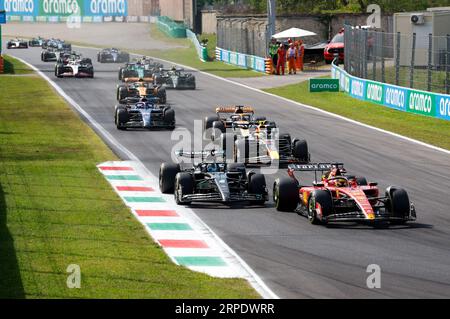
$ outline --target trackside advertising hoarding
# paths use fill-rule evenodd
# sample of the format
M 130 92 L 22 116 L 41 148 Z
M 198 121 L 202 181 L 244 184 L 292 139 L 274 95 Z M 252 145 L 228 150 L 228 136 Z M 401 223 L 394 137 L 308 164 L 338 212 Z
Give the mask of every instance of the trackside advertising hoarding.
M 220 48 L 216 47 L 216 60 L 235 65 L 246 68 L 249 68 L 259 72 L 265 72 L 265 59 L 261 57 L 253 56 L 230 51 Z
M 37 19 L 37 17 L 55 17 L 54 19 L 58 20 L 62 17 L 65 17 L 73 15 L 88 16 L 128 16 L 128 0 L 0 0 L 0 10 L 3 9 L 6 11 L 8 16 L 27 16 L 34 17 L 36 21 L 43 20 L 43 18 Z
M 346 71 L 333 64 L 331 74 L 333 78 L 339 80 L 340 90 L 349 94 L 353 97 L 358 99 L 375 103 L 394 109 L 411 113 L 434 117 L 450 121 L 450 95 L 440 94 L 417 90 L 358 78 L 348 74 Z

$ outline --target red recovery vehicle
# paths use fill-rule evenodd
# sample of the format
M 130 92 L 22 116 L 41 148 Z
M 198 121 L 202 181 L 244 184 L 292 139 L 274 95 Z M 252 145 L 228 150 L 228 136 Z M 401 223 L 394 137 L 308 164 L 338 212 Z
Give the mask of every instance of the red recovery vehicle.
M 416 220 L 416 214 L 414 206 L 410 201 L 407 193 L 404 189 L 394 186 L 388 187 L 384 194 L 380 194 L 380 190 L 377 183 L 368 183 L 366 178 L 347 175 L 343 163 L 317 163 L 313 164 L 298 164 L 288 165 L 288 177 L 275 180 L 273 191 L 274 202 L 278 211 L 295 212 L 306 217 L 313 224 L 326 224 L 332 222 L 362 222 L 375 225 L 379 222 L 388 222 L 392 224 L 403 224 L 407 222 Z M 316 178 L 311 186 L 302 186 L 300 181 L 295 176 L 295 172 L 314 172 Z M 317 181 L 317 172 L 321 172 L 321 180 Z

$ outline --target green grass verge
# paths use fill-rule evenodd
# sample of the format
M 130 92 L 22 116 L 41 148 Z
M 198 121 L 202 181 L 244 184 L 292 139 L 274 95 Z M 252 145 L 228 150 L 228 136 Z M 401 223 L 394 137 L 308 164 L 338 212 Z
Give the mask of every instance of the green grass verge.
M 448 121 L 421 116 L 398 111 L 369 102 L 361 101 L 348 96 L 343 93 L 310 93 L 308 81 L 303 83 L 265 90 L 265 91 L 302 103 L 306 104 L 374 126 L 386 130 L 393 132 L 431 144 L 446 149 L 450 149 L 450 124 Z
M 117 159 L 101 140 L 64 102 L 43 79 L 33 75 L 26 77 L 0 77 L 0 298 L 258 298 L 257 294 L 246 281 L 235 279 L 217 279 L 174 265 L 158 245 L 150 238 L 96 168 L 96 164 L 109 160 Z M 65 269 L 71 264 L 78 264 L 81 268 L 81 289 L 68 289 L 66 285 L 68 274 Z
M 266 75 L 263 73 L 254 71 L 250 69 L 246 69 L 216 61 L 203 62 L 199 60 L 196 50 L 192 42 L 188 39 L 176 39 L 170 38 L 157 28 L 156 24 L 151 24 L 150 29 L 151 37 L 158 40 L 172 43 L 183 46 L 183 48 L 168 50 L 138 50 L 137 53 L 167 60 L 186 65 L 197 69 L 201 71 L 210 73 L 219 76 L 227 78 L 238 78 L 259 77 Z M 212 37 L 208 37 L 212 39 L 209 50 L 211 50 L 211 45 L 214 45 L 214 49 L 215 51 L 214 38 Z
M 19 61 L 18 60 L 7 55 L 4 55 L 4 74 L 15 74 L 17 75 L 30 74 L 33 72 L 30 68 Z

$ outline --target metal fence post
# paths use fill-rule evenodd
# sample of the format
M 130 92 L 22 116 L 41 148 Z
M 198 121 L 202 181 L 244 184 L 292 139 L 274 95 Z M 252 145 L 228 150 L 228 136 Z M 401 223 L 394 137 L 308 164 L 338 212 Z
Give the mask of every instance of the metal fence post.
M 401 48 L 400 44 L 401 40 L 401 33 L 399 32 L 397 33 L 396 50 L 396 55 L 395 72 L 396 72 L 395 79 L 395 83 L 398 87 L 399 83 L 400 63 L 400 52 Z
M 367 46 L 367 42 L 368 38 L 367 35 L 368 33 L 366 29 L 364 29 L 362 33 L 363 35 L 363 40 L 361 44 L 363 47 L 362 67 L 363 76 L 361 76 L 365 79 L 367 79 L 367 53 L 368 55 Z
M 376 80 L 376 74 L 377 58 L 377 54 L 376 52 L 378 48 L 379 38 L 379 33 L 375 33 L 375 37 L 374 38 L 372 34 L 373 39 L 372 56 L 372 78 L 375 82 Z
M 381 81 L 384 83 L 386 83 L 385 70 L 385 63 L 384 50 L 385 34 L 383 31 L 381 34 L 382 42 L 381 40 L 382 45 L 381 52 L 380 50 L 381 58 Z
M 413 33 L 412 50 L 411 55 L 410 74 L 410 88 L 414 88 L 414 78 L 415 60 L 416 41 L 416 33 Z
M 428 67 L 427 86 L 427 90 L 430 91 L 431 91 L 432 85 L 432 53 L 433 37 L 431 33 L 429 35 L 428 55 Z
M 448 33 L 447 36 L 447 43 L 446 62 L 446 94 L 450 94 L 450 36 Z

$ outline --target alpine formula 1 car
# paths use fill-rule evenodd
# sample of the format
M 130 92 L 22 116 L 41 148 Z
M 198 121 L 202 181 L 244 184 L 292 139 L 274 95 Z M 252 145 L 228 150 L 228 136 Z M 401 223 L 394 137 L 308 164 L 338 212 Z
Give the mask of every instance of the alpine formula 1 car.
M 54 62 L 58 61 L 58 60 L 62 54 L 70 54 L 71 52 L 71 47 L 73 47 L 69 44 L 65 44 L 66 43 L 63 44 L 57 48 L 53 47 L 48 47 L 42 50 L 41 53 L 41 61 L 46 62 Z
M 7 42 L 7 49 L 26 49 L 29 47 L 27 41 L 22 39 L 19 39 L 15 38 L 17 39 L 12 39 Z
M 97 61 L 101 63 L 125 63 L 130 61 L 130 54 L 121 50 L 113 48 L 108 48 L 110 49 L 104 49 L 97 54 Z
M 380 222 L 389 222 L 393 224 L 403 224 L 407 222 L 416 220 L 416 212 L 414 206 L 410 201 L 407 193 L 404 189 L 394 186 L 388 187 L 384 194 L 380 194 L 380 190 L 377 183 L 368 183 L 366 178 L 347 175 L 342 163 L 320 163 L 304 165 L 290 165 L 288 169 L 288 177 L 277 179 L 274 184 L 273 197 L 278 211 L 294 211 L 308 218 L 312 224 L 325 224 L 333 222 L 362 222 L 373 224 Z M 322 176 L 321 181 L 313 182 L 311 186 L 302 186 L 301 182 L 295 176 L 295 171 L 306 172 L 314 172 L 317 181 L 317 172 L 321 172 Z
M 202 159 L 200 163 L 190 167 L 182 168 L 180 164 L 175 164 L 163 163 L 160 168 L 159 179 L 160 190 L 164 193 L 174 193 L 175 201 L 180 205 L 188 205 L 194 202 L 202 202 L 223 203 L 227 204 L 235 202 L 248 202 L 254 205 L 263 205 L 268 199 L 268 194 L 266 183 L 265 176 L 251 171 L 247 171 L 243 164 L 228 164 L 225 162 L 219 164 L 216 160 L 217 156 L 224 156 L 213 150 L 209 151 L 195 152 L 187 152 L 179 151 L 176 155 L 194 158 L 201 157 Z M 207 160 L 208 157 L 213 157 L 213 160 Z
M 94 68 L 91 59 L 87 58 L 82 58 L 82 56 L 77 54 L 71 54 L 68 56 L 60 56 L 55 66 L 55 76 L 59 78 L 68 77 L 81 77 L 94 78 Z
M 147 82 L 143 80 L 133 82 L 135 81 L 128 81 L 124 83 L 126 84 L 121 84 L 117 86 L 117 100 L 121 101 L 129 97 L 146 97 L 151 96 L 157 98 L 159 98 L 159 102 L 163 104 L 167 103 L 167 96 L 165 88 L 157 85 L 152 82 Z
M 194 75 L 190 73 L 186 73 L 183 69 L 177 69 L 173 68 L 169 70 L 165 69 L 160 69 L 160 71 L 154 75 L 155 81 L 156 84 L 165 85 L 167 89 L 171 89 L 184 90 L 182 89 L 195 90 L 196 88 L 196 79 Z
M 175 115 L 175 111 L 168 105 L 159 104 L 159 99 L 150 97 L 146 98 L 127 98 L 121 101 L 120 104 L 115 107 L 115 123 L 118 130 L 125 130 L 128 128 L 143 128 L 147 129 L 158 128 L 174 129 L 176 124 Z
M 36 38 L 34 38 L 28 42 L 29 47 L 42 47 L 42 45 L 44 41 L 44 39 L 40 37 Z

